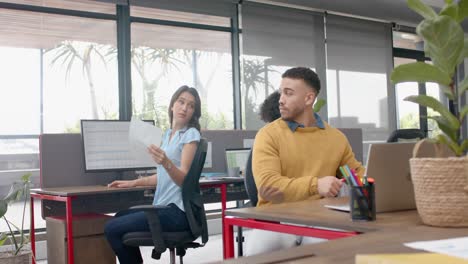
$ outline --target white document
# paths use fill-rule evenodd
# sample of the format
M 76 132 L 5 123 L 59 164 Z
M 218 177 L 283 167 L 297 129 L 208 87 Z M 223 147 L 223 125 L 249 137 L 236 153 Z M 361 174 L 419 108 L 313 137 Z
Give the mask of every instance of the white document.
M 404 243 L 405 246 L 426 251 L 448 255 L 461 258 L 468 259 L 468 237 L 461 237 L 459 238 L 447 239 L 443 240 L 423 241 L 414 242 L 408 243 Z
M 324 207 L 335 210 L 339 211 L 348 212 L 350 211 L 350 207 L 349 204 L 345 204 L 343 205 L 324 205 Z
M 140 160 L 146 163 L 155 163 L 148 152 L 147 148 L 152 144 L 158 146 L 160 146 L 162 139 L 162 130 L 159 128 L 132 117 L 130 124 L 129 133 L 130 152 L 136 160 Z
M 204 168 L 212 168 L 212 142 L 208 142 L 207 147 L 207 152 L 205 160 Z

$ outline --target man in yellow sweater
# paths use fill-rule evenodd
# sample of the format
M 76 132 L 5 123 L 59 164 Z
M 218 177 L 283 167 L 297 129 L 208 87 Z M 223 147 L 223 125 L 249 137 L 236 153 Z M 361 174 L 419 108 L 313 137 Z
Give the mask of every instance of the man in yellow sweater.
M 362 176 L 364 169 L 361 163 L 356 160 L 346 136 L 337 129 L 330 126 L 321 119 L 319 115 L 313 112 L 313 105 L 320 90 L 320 80 L 315 72 L 307 68 L 299 67 L 287 70 L 281 78 L 279 106 L 281 117 L 262 128 L 257 134 L 254 145 L 253 154 L 253 173 L 259 193 L 257 206 L 266 206 L 273 203 L 291 202 L 309 199 L 318 199 L 322 197 L 333 197 L 337 195 L 343 183 L 335 177 L 339 172 L 339 167 L 346 164 Z M 259 240 L 259 236 L 266 232 L 257 232 L 255 244 L 256 250 L 249 250 L 249 241 L 247 245 L 247 255 L 255 254 L 287 247 L 290 239 L 282 239 L 289 237 L 276 233 L 275 237 L 271 237 L 272 233 L 268 233 L 270 237 Z

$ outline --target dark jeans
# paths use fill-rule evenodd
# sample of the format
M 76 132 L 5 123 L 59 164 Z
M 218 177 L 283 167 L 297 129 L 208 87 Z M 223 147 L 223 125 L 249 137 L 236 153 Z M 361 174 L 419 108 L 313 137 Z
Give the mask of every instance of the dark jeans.
M 138 247 L 125 246 L 122 241 L 123 235 L 129 232 L 142 232 L 149 231 L 149 227 L 146 216 L 144 212 L 133 212 L 123 211 L 118 213 L 117 213 L 113 219 L 109 220 L 105 227 L 104 231 L 107 239 L 119 260 L 120 264 L 124 264 L 143 263 L 140 251 Z M 169 208 L 159 209 L 158 213 L 162 230 L 170 232 L 188 230 L 189 226 L 185 213 L 173 204 L 169 204 Z

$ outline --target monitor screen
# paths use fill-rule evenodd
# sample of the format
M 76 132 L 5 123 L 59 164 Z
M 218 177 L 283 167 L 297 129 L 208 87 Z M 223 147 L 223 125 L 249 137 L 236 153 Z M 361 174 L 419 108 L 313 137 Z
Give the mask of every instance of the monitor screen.
M 251 149 L 249 148 L 235 148 L 231 149 L 226 149 L 225 151 L 226 159 L 227 169 L 235 167 L 239 167 L 241 172 L 244 172 L 248 159 Z
M 86 172 L 120 171 L 142 169 L 153 169 L 156 164 L 137 160 L 134 159 L 130 151 L 129 132 L 130 121 L 118 120 L 81 120 L 81 129 L 85 168 Z M 154 125 L 154 121 L 144 121 L 149 122 Z

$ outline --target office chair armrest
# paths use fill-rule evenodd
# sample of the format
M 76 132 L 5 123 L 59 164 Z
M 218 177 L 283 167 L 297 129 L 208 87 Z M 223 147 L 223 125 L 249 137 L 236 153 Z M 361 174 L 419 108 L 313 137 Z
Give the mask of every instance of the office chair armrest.
M 137 206 L 134 206 L 124 211 L 127 213 L 130 212 L 144 212 L 147 218 L 148 223 L 153 242 L 156 253 L 162 254 L 166 250 L 166 246 L 163 237 L 162 230 L 159 219 L 158 212 L 159 209 L 163 209 L 170 208 L 169 206 L 149 205 L 141 205 Z
M 157 205 L 137 205 L 139 206 L 134 206 L 130 207 L 130 210 L 143 211 L 154 210 L 161 209 L 170 208 L 169 206 Z

